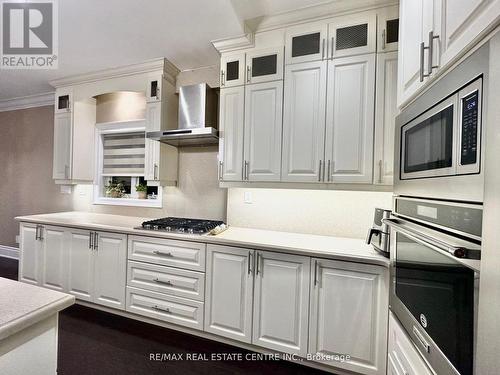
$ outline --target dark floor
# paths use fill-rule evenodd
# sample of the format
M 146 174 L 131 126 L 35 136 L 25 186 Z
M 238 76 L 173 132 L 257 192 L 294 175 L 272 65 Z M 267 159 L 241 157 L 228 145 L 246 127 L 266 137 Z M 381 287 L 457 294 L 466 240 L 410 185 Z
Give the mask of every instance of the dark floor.
M 177 374 L 181 375 L 200 374 L 321 374 L 324 373 L 300 365 L 285 361 L 211 361 L 202 361 L 186 360 L 187 353 L 203 353 L 210 359 L 211 353 L 232 354 L 242 353 L 244 359 L 248 352 L 238 348 L 174 331 L 81 306 L 75 305 L 61 312 L 59 323 L 59 350 L 58 375 L 106 375 Z M 0 277 L 17 278 L 17 261 L 0 257 Z M 149 356 L 154 353 L 170 353 L 183 354 L 183 360 L 152 361 Z

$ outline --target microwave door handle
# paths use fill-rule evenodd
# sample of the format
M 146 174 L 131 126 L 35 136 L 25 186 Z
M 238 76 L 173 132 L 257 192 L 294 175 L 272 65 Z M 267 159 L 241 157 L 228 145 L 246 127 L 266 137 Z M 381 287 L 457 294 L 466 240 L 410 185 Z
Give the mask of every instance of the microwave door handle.
M 378 229 L 374 228 L 370 228 L 370 229 L 367 236 L 366 240 L 366 244 L 370 244 L 373 235 L 380 235 L 381 231 Z

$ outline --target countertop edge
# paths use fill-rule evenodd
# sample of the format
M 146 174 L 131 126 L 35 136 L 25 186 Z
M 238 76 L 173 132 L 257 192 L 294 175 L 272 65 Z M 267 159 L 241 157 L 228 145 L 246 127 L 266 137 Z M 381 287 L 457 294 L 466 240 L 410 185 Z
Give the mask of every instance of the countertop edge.
M 45 319 L 74 304 L 75 302 L 75 297 L 71 295 L 67 295 L 57 300 L 49 303 L 36 310 L 21 316 L 7 323 L 0 327 L 0 340 L 3 340 Z

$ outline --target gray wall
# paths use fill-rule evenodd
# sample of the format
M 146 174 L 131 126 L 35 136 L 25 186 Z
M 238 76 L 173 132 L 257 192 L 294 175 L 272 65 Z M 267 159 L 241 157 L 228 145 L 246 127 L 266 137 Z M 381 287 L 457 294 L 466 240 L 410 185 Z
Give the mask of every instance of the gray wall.
M 67 211 L 72 209 L 72 196 L 61 194 L 58 186 L 53 183 L 52 176 L 54 106 L 49 106 L 15 111 L 0 112 L 0 168 L 1 172 L 0 183 L 0 245 L 17 246 L 14 239 L 18 233 L 18 224 L 13 220 L 14 216 L 47 212 Z

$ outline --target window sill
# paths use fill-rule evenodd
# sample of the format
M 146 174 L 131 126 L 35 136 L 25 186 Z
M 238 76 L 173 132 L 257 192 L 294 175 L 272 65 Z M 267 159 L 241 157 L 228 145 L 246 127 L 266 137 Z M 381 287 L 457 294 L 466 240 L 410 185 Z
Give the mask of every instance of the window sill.
M 126 206 L 143 207 L 158 208 L 162 208 L 162 199 L 145 199 L 123 198 L 112 198 L 100 197 L 95 199 L 93 203 L 97 205 L 103 205 Z

